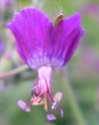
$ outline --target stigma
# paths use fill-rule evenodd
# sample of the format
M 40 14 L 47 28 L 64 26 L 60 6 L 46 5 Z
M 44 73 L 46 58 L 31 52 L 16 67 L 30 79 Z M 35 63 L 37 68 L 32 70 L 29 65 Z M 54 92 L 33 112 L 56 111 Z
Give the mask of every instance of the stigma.
M 52 105 L 52 110 L 56 110 L 55 109 L 60 112 L 61 117 L 59 118 L 63 118 L 63 111 L 62 109 L 58 109 L 58 104 L 60 101 L 62 97 L 62 93 L 61 92 L 57 92 L 54 96 L 54 98 L 51 91 L 50 83 L 52 71 L 53 69 L 50 67 L 49 66 L 47 67 L 43 66 L 45 67 L 40 67 L 38 70 L 38 78 L 34 84 L 33 85 L 32 89 L 30 91 L 30 95 L 33 96 L 33 97 L 29 103 L 27 105 L 23 100 L 19 100 L 17 103 L 17 104 L 19 107 L 20 108 L 24 111 L 29 113 L 31 111 L 30 106 L 33 105 L 44 105 L 45 110 L 48 112 L 47 117 L 48 120 L 51 121 L 56 120 L 56 117 L 52 114 L 51 113 L 49 106 L 49 101 Z

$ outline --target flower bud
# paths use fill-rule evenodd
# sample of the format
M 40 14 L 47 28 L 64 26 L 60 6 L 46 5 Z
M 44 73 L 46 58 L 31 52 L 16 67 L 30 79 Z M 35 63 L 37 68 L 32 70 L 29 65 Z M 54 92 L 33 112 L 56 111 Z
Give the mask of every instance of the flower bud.
M 19 65 L 22 64 L 22 61 L 18 54 L 16 50 L 14 50 L 12 54 L 12 60 L 17 67 Z
M 63 12 L 62 10 L 58 16 L 57 16 L 53 22 L 53 26 L 55 27 L 60 21 L 64 19 Z
M 2 58 L 4 59 L 1 59 L 0 64 L 0 74 L 4 73 L 12 69 L 13 66 L 11 60 L 6 58 Z

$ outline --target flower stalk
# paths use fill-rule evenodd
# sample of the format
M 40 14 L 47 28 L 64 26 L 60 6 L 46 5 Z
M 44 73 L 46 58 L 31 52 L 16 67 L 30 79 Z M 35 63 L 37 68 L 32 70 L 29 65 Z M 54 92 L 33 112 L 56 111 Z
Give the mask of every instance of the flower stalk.
M 68 101 L 70 107 L 73 113 L 78 124 L 79 125 L 86 125 L 86 124 L 81 111 L 77 103 L 77 100 L 75 99 L 74 92 L 69 82 L 67 76 L 66 78 L 67 75 L 65 67 L 62 71 L 62 74 L 60 78 L 61 78 L 62 83 L 63 87 L 65 90 L 66 91 L 64 91 L 67 97 L 66 97 Z
M 5 73 L 0 75 L 0 80 L 8 77 L 19 73 L 24 70 L 28 69 L 29 67 L 26 65 L 22 65 L 24 66 L 21 66 L 17 68 Z

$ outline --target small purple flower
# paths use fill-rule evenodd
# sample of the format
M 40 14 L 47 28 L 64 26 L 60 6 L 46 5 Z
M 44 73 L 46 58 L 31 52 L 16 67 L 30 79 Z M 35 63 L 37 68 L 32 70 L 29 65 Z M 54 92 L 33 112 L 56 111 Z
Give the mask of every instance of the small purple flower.
M 13 6 L 13 0 L 1 0 L 0 3 L 0 7 L 4 9 L 9 8 Z
M 99 4 L 95 3 L 90 3 L 86 4 L 81 7 L 81 9 L 84 14 L 88 14 L 92 16 L 92 13 L 94 15 L 99 14 Z
M 12 22 L 7 24 L 7 27 L 10 28 L 14 35 L 16 40 L 15 42 L 17 47 L 18 52 L 20 56 L 27 65 L 33 69 L 37 70 L 38 72 L 38 78 L 36 82 L 34 83 L 33 87 L 30 92 L 30 94 L 35 96 L 31 99 L 30 103 L 27 104 L 21 100 L 18 101 L 18 106 L 23 110 L 27 112 L 31 111 L 29 110 L 30 105 L 37 105 L 44 104 L 45 106 L 45 110 L 48 110 L 49 114 L 47 115 L 47 119 L 50 120 L 55 120 L 56 118 L 55 116 L 51 114 L 49 109 L 48 100 L 52 103 L 52 110 L 56 109 L 60 112 L 61 116 L 62 119 L 63 117 L 63 111 L 62 109 L 58 109 L 58 104 L 62 97 L 62 93 L 58 92 L 56 93 L 54 97 L 53 97 L 50 86 L 50 82 L 52 71 L 55 69 L 59 69 L 66 65 L 73 55 L 77 48 L 81 37 L 84 33 L 84 31 L 81 27 L 80 25 L 81 21 L 81 14 L 77 13 L 76 13 L 72 16 L 65 19 L 59 22 L 54 29 L 53 25 L 50 20 L 46 17 L 46 15 L 39 10 L 32 8 L 28 8 L 23 10 L 18 14 L 16 16 L 13 20 Z
M 2 44 L 2 40 L 0 36 L 0 54 L 4 49 L 4 45 Z

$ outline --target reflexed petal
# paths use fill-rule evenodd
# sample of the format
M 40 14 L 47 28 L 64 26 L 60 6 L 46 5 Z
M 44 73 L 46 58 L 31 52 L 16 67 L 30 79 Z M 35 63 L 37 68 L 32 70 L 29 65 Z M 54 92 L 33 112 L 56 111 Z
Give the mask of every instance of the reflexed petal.
M 38 105 L 43 105 L 44 103 L 44 99 L 42 99 L 42 101 L 40 96 L 37 100 L 38 101 L 36 101 L 31 105 L 40 106 Z M 32 97 L 31 102 L 33 99 Z
M 58 100 L 58 103 L 61 99 L 63 94 L 64 93 L 58 92 L 54 95 L 54 98 L 53 96 L 54 101 Z
M 61 118 L 59 119 L 62 119 L 64 114 L 63 110 L 61 108 L 60 110 Z
M 49 53 L 49 45 L 50 41 L 53 31 L 53 26 L 49 19 L 47 18 L 45 14 L 38 10 L 33 8 L 28 8 L 23 10 L 18 14 L 17 14 L 15 18 L 14 18 L 12 22 L 7 24 L 7 27 L 9 27 L 13 33 L 16 39 L 16 43 L 18 51 L 22 59 L 28 64 L 30 61 L 33 66 L 32 58 L 33 59 L 41 58 L 47 55 L 48 57 Z
M 82 35 L 83 35 L 84 31 L 85 30 L 81 29 L 80 25 L 81 21 L 81 14 L 77 13 L 74 14 L 74 15 L 70 17 L 63 20 L 57 24 L 54 30 L 54 33 L 53 34 L 51 44 L 52 42 L 51 46 L 54 48 L 51 50 L 53 57 L 57 57 L 59 60 L 63 61 L 62 67 L 63 66 L 70 60 L 70 59 L 74 53 L 79 43 L 79 40 Z
M 26 112 L 30 112 L 31 111 L 30 107 L 27 107 L 26 109 L 27 104 L 22 100 L 19 100 L 17 103 L 17 104 L 19 107 L 20 108 L 24 111 Z
M 56 117 L 52 114 L 48 114 L 47 117 L 48 120 L 51 121 L 56 120 Z

